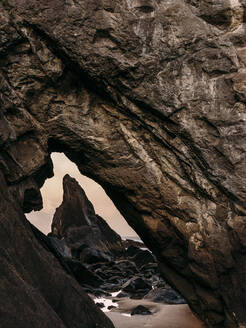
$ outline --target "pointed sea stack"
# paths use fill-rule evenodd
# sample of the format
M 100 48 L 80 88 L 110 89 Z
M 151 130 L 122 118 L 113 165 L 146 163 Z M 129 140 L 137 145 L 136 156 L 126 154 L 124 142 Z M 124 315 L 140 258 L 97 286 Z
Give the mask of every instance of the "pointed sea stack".
M 124 249 L 121 238 L 115 231 L 111 229 L 104 219 L 97 215 L 92 204 L 88 199 L 84 191 L 75 179 L 66 174 L 63 179 L 63 189 L 64 191 L 62 204 L 56 209 L 52 224 L 52 234 L 61 239 L 64 238 L 70 247 L 76 249 L 84 245 L 106 252 L 115 253 L 121 253 Z

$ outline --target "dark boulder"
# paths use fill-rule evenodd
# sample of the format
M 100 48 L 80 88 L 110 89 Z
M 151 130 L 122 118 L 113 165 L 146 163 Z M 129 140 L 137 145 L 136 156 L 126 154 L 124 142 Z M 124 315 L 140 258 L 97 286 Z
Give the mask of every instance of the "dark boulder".
M 56 250 L 60 253 L 62 257 L 69 258 L 71 258 L 72 254 L 71 255 L 71 250 L 67 245 L 65 241 L 66 240 L 61 240 L 54 236 L 50 236 L 50 235 L 46 237 L 49 237 L 51 243 Z
M 131 311 L 131 315 L 133 316 L 134 315 L 151 315 L 152 313 L 152 312 L 148 310 L 145 306 L 141 305 L 139 305 Z
M 77 261 L 70 259 L 64 259 L 65 263 L 68 265 L 74 276 L 81 285 L 88 285 L 97 288 L 101 285 L 103 284 L 103 280 L 87 268 L 83 264 L 78 261 Z
M 109 305 L 111 306 L 108 306 L 108 310 L 115 309 L 113 308 L 117 308 L 117 307 L 113 305 Z
M 103 252 L 96 249 L 90 248 L 88 247 L 87 249 L 86 247 L 80 255 L 80 259 L 82 263 L 84 263 L 91 264 L 100 262 L 101 263 L 106 262 L 110 262 L 111 261 L 111 257 Z
M 150 283 L 146 280 L 140 277 L 134 277 L 129 280 L 122 286 L 122 290 L 125 292 L 133 293 L 137 293 L 141 290 L 142 291 L 151 290 L 152 287 Z
M 167 304 L 185 304 L 187 303 L 181 295 L 176 292 L 176 291 L 169 287 L 170 288 L 159 288 L 151 290 L 148 294 L 144 296 L 145 299 L 149 299 L 155 302 Z
M 78 247 L 78 244 L 71 248 L 71 254 L 73 258 L 80 259 L 80 256 L 84 249 L 89 247 L 90 246 L 84 243 L 80 244 Z M 65 241 L 64 238 L 63 241 Z
M 129 297 L 129 294 L 123 291 L 121 291 L 118 295 L 117 293 L 117 298 L 122 298 Z
M 135 256 L 139 251 L 139 247 L 133 246 L 135 245 L 130 245 L 127 249 L 125 253 L 126 256 L 129 257 Z
M 131 259 L 136 265 L 139 269 L 140 268 L 145 265 L 151 263 L 155 263 L 156 261 L 155 257 L 152 254 L 152 253 L 147 250 L 139 250 Z
M 104 303 L 98 302 L 95 303 L 97 307 L 98 306 L 100 308 L 104 308 L 105 307 Z

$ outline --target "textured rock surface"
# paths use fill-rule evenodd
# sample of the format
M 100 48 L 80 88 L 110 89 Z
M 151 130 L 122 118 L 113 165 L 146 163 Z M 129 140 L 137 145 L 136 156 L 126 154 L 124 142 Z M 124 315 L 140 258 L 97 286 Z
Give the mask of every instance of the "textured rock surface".
M 173 290 L 170 288 L 155 288 L 151 290 L 150 291 L 146 296 L 145 294 L 144 299 L 148 299 L 158 303 L 171 304 L 184 304 L 186 303 L 184 299 L 178 294 Z
M 0 288 L 0 305 L 1 327 L 6 328 L 14 327 L 23 328 L 42 327 L 77 328 L 81 327 L 86 328 L 94 328 L 98 327 L 113 328 L 114 326 L 96 306 L 93 301 L 89 298 L 75 280 L 65 272 L 58 261 L 39 239 L 33 233 L 30 224 L 25 218 L 21 208 L 17 205 L 8 191 L 2 172 L 0 172 L 0 238 L 1 242 L 0 253 L 0 277 L 1 281 Z
M 76 180 L 68 175 L 65 175 L 63 181 L 63 202 L 56 210 L 52 223 L 52 233 L 59 238 L 65 238 L 67 244 L 74 250 L 79 249 L 86 245 L 95 249 L 106 252 L 121 253 L 124 249 L 121 238 L 116 232 L 111 229 L 104 219 L 97 215 L 92 204 L 88 199 L 85 193 Z M 76 257 L 80 257 L 78 253 Z
M 188 301 L 193 311 L 210 327 L 243 327 L 246 323 L 246 291 L 245 223 L 246 219 L 246 143 L 245 138 L 246 102 L 246 59 L 245 16 L 246 1 L 240 0 L 209 1 L 205 0 L 122 0 L 118 1 L 106 0 L 8 0 L 9 8 L 0 10 L 0 88 L 1 98 L 0 135 L 0 165 L 11 191 L 24 210 L 39 209 L 42 205 L 39 188 L 52 171 L 49 155 L 51 151 L 62 151 L 77 164 L 81 172 L 100 183 L 130 224 L 159 259 L 161 270 L 170 284 L 174 285 Z

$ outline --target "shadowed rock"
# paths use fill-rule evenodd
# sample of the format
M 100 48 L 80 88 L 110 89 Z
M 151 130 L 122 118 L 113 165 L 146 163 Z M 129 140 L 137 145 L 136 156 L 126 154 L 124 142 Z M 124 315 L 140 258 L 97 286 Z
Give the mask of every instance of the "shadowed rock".
M 146 295 L 143 297 L 146 299 L 152 300 L 154 302 L 168 304 L 185 304 L 186 302 L 179 294 L 172 289 L 170 288 L 155 288 L 157 289 L 153 289 Z
M 155 263 L 156 260 L 155 259 L 153 255 L 147 250 L 142 250 L 140 249 L 138 253 L 131 258 L 131 260 L 135 263 L 137 267 L 141 270 L 141 267 L 149 263 Z
M 151 311 L 150 311 L 145 307 L 141 305 L 139 305 L 131 311 L 131 315 L 150 315 L 152 314 Z
M 141 291 L 145 291 L 144 293 L 146 294 L 152 287 L 149 282 L 144 279 L 140 277 L 133 277 L 124 284 L 123 283 L 122 289 L 124 292 L 128 292 L 134 294 L 138 293 Z
M 62 328 L 93 328 L 98 327 L 113 328 L 113 325 L 107 317 L 98 309 L 94 303 L 85 293 L 73 277 L 67 274 L 57 259 L 53 254 L 53 249 L 48 237 L 37 231 L 34 234 L 31 226 L 24 216 L 22 211 L 10 194 L 2 173 L 0 169 L 0 238 L 1 242 L 0 253 L 0 278 L 1 282 L 0 287 L 0 299 L 1 327 L 4 328 L 16 327 L 21 328 L 57 327 Z
M 103 218 L 95 214 L 94 208 L 92 204 L 88 199 L 85 193 L 76 180 L 68 175 L 65 175 L 63 181 L 63 202 L 56 210 L 52 223 L 52 233 L 59 238 L 65 238 L 66 242 L 72 249 L 77 258 L 83 257 L 87 263 L 102 261 L 104 256 L 106 261 L 111 259 L 102 253 L 99 252 L 101 251 L 118 253 L 124 251 L 120 236 L 116 232 L 112 230 Z M 91 251 L 88 246 L 92 248 Z M 94 261 L 92 258 L 94 255 Z M 91 261 L 89 258 L 90 255 Z
M 66 265 L 68 265 L 74 276 L 77 280 L 82 286 L 84 285 L 91 286 L 95 288 L 98 288 L 103 282 L 103 280 L 101 279 L 91 271 L 78 261 L 68 259 L 63 260 L 65 261 Z
M 211 328 L 246 326 L 246 258 L 245 254 L 246 242 L 246 144 L 245 139 L 246 101 L 245 0 L 232 1 L 182 0 L 164 1 L 58 0 L 6 0 L 0 11 L 0 165 L 14 199 L 26 211 L 43 207 L 39 190 L 47 177 L 52 176 L 51 151 L 62 151 L 76 164 L 81 172 L 99 182 L 128 222 L 158 259 L 163 276 L 186 298 L 192 310 Z

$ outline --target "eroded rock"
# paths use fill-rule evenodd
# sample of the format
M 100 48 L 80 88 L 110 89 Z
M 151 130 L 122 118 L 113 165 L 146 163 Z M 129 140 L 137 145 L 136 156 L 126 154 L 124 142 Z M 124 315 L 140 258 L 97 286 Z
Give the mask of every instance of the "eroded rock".
M 150 283 L 146 280 L 140 277 L 134 277 L 130 279 L 122 286 L 122 291 L 127 292 L 134 294 L 147 293 L 152 287 Z
M 56 210 L 52 223 L 52 234 L 61 239 L 64 238 L 67 244 L 72 250 L 72 252 L 76 258 L 80 258 L 83 262 L 90 263 L 107 261 L 111 260 L 110 256 L 104 253 L 119 253 L 124 250 L 120 236 L 116 232 L 111 229 L 104 219 L 97 215 L 92 204 L 88 199 L 84 191 L 77 181 L 68 175 L 66 175 L 63 180 L 63 202 Z
M 143 297 L 146 299 L 152 300 L 154 302 L 168 304 L 185 304 L 186 302 L 179 294 L 172 289 L 170 288 L 156 288 L 154 289 L 153 289 L 146 295 Z
M 22 210 L 10 194 L 2 173 L 0 170 L 0 238 L 1 242 L 0 253 L 0 277 L 1 281 L 0 288 L 0 292 L 1 296 L 0 301 L 1 323 L 1 328 L 17 327 L 23 328 L 40 327 L 47 327 L 76 328 L 80 327 L 89 328 L 93 328 L 97 326 L 108 328 L 113 328 L 113 325 L 107 317 L 98 309 L 94 303 L 85 293 L 73 277 L 67 274 L 47 246 L 44 240 L 40 240 L 40 235 L 34 235 L 31 226 L 24 216 Z
M 242 327 L 246 324 L 245 303 L 246 269 L 245 248 L 246 195 L 245 88 L 245 6 L 245 1 L 198 1 L 194 0 L 154 1 L 114 1 L 94 0 L 82 1 L 8 0 L 7 11 L 1 5 L 0 22 L 0 107 L 0 166 L 11 192 L 20 206 L 28 211 L 42 207 L 39 190 L 45 179 L 53 174 L 49 156 L 51 151 L 63 151 L 79 168 L 81 172 L 99 182 L 132 227 L 158 258 L 163 275 L 187 300 L 192 310 L 210 327 Z
M 155 263 L 155 260 L 152 254 L 147 250 L 142 250 L 140 249 L 136 255 L 132 257 L 132 260 L 141 271 L 142 266 L 143 266 L 149 263 Z

